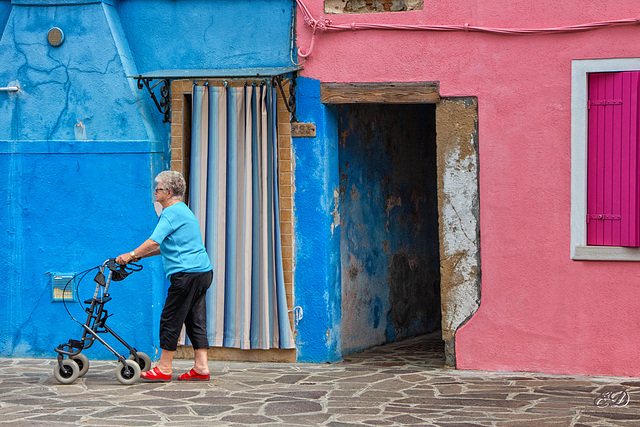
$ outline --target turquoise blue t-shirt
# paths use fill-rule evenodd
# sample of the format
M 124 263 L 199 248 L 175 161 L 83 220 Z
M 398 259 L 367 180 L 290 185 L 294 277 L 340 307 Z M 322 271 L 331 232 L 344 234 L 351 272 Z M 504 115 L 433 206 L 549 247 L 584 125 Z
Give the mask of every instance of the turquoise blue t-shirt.
M 173 273 L 183 272 L 192 273 L 205 272 L 212 269 L 209 257 L 205 249 L 199 225 L 193 212 L 182 202 L 178 202 L 162 210 L 156 227 L 149 239 L 159 243 L 163 262 L 164 272 L 168 279 Z

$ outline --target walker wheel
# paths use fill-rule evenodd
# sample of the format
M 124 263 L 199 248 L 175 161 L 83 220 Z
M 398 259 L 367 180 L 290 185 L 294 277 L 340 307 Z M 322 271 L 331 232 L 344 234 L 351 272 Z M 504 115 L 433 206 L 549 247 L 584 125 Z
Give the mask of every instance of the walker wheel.
M 118 380 L 121 384 L 126 385 L 130 385 L 135 383 L 140 377 L 141 372 L 140 367 L 137 363 L 133 362 L 126 365 L 126 366 L 121 363 L 123 362 L 118 362 L 115 373 Z
M 80 369 L 78 365 L 74 360 L 70 359 L 64 359 L 62 362 L 62 368 L 57 362 L 54 368 L 54 376 L 60 383 L 65 384 L 70 384 L 74 382 L 79 376 Z
M 142 373 L 147 371 L 150 370 L 151 366 L 151 361 L 150 357 L 146 354 L 142 352 L 137 352 L 137 355 L 139 359 L 139 364 Z M 127 360 L 135 360 L 134 355 L 130 355 Z
M 79 354 L 74 356 L 70 356 L 70 360 L 71 359 L 76 362 L 79 368 L 79 376 L 77 377 L 83 377 L 87 372 L 89 368 L 89 362 L 88 358 L 84 355 L 83 354 Z

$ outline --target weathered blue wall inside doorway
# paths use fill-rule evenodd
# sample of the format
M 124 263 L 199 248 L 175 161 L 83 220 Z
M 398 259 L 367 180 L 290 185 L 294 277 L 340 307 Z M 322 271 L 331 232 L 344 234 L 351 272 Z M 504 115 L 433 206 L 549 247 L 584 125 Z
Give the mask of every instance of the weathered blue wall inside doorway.
M 342 356 L 374 346 L 437 330 L 441 322 L 440 307 L 440 271 L 437 193 L 435 104 L 345 104 L 337 107 L 340 163 L 340 194 L 342 294 Z
M 146 92 L 137 89 L 131 75 L 159 69 L 191 69 L 290 66 L 290 29 L 293 3 L 289 0 L 183 0 L 0 0 L 0 86 L 19 85 L 18 93 L 0 93 L 0 191 L 5 199 L 0 208 L 0 223 L 6 227 L 0 245 L 0 357 L 52 357 L 56 345 L 80 337 L 81 328 L 70 319 L 61 303 L 51 301 L 51 274 L 81 272 L 123 252 L 131 250 L 148 237 L 157 219 L 153 206 L 152 177 L 169 166 L 170 126 L 163 122 Z M 165 286 L 159 259 L 143 260 L 144 269 L 111 288 L 112 301 L 108 304 L 111 326 L 138 349 L 156 357 L 158 322 Z M 47 44 L 47 31 L 56 26 L 65 32 L 65 42 L 58 49 Z M 94 286 L 92 273 L 82 282 L 80 298 L 89 298 Z M 96 344 L 87 355 L 91 358 L 113 358 L 107 350 Z M 84 314 L 78 306 L 70 308 L 77 319 L 84 323 Z

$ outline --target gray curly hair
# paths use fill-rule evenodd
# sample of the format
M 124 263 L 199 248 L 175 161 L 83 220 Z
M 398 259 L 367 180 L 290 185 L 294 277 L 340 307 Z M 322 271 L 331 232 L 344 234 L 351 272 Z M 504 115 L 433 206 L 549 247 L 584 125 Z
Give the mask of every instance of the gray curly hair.
M 157 184 L 161 183 L 166 186 L 172 191 L 172 198 L 181 200 L 184 197 L 186 188 L 186 183 L 181 173 L 174 171 L 163 171 L 156 176 L 155 181 Z

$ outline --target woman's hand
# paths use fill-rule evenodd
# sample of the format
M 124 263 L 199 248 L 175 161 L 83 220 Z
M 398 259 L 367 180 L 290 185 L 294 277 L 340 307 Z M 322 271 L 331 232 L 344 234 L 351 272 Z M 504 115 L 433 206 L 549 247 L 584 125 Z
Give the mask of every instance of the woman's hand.
M 125 253 L 123 254 L 122 254 L 116 258 L 116 263 L 120 265 L 125 265 L 134 260 L 134 259 L 131 253 Z

